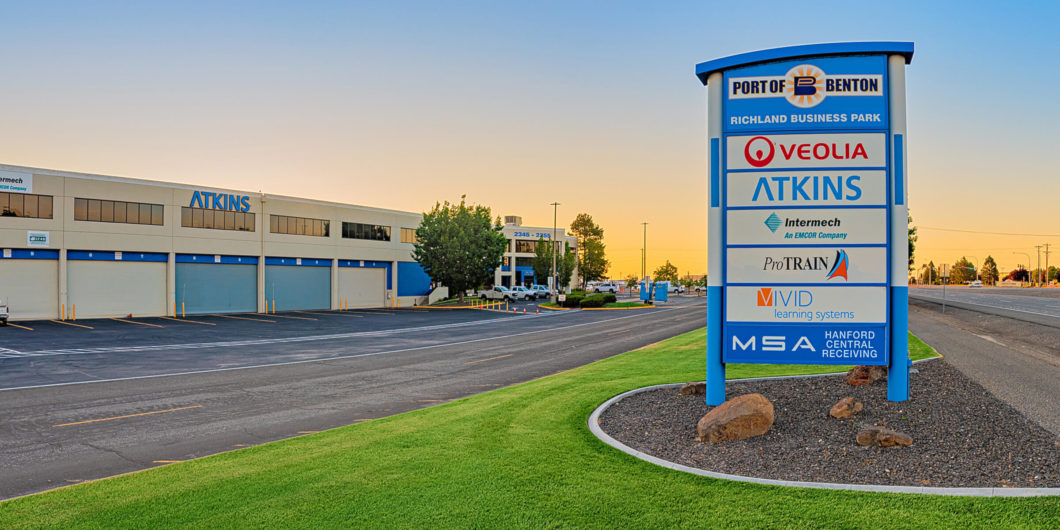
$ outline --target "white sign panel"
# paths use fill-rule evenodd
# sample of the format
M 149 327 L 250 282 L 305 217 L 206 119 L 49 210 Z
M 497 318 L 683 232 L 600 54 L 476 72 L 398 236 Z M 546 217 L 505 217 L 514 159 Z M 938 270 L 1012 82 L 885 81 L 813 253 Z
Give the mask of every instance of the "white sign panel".
M 50 232 L 44 231 L 27 231 L 27 247 L 44 247 L 46 248 L 50 246 Z
M 729 248 L 727 254 L 727 283 L 755 283 L 759 284 L 786 283 L 814 284 L 883 283 L 887 281 L 886 247 L 778 247 L 774 248 Z
M 818 244 L 887 244 L 886 210 L 882 208 L 865 208 L 861 209 L 786 209 L 764 210 L 728 210 L 727 215 L 727 241 L 728 245 L 773 244 L 796 245 Z
M 33 193 L 32 174 L 6 171 L 0 171 L 0 192 Z
M 727 207 L 766 206 L 838 206 L 861 205 L 887 205 L 887 183 L 885 171 L 869 170 L 817 170 L 813 171 L 789 171 L 734 173 L 729 174 L 727 180 Z
M 854 133 L 848 134 L 836 133 L 832 134 L 805 134 L 728 136 L 726 151 L 726 165 L 729 170 L 750 169 L 821 168 L 845 168 L 884 167 L 886 163 L 886 136 L 881 133 Z
M 821 287 L 812 287 L 726 286 L 725 304 L 728 322 L 805 323 L 885 323 L 887 318 L 886 287 L 835 286 Z

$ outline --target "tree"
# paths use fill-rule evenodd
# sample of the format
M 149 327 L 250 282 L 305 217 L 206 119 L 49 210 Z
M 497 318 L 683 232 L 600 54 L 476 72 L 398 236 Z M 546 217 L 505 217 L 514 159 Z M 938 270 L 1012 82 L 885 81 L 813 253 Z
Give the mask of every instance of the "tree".
M 564 243 L 565 250 L 562 259 L 557 261 L 559 288 L 565 290 L 570 284 L 573 277 L 573 273 L 577 265 L 577 259 L 573 248 L 571 248 L 570 243 Z
M 1060 280 L 1060 268 L 1053 266 L 1049 266 L 1047 273 L 1047 282 L 1051 282 L 1055 280 Z
M 673 265 L 667 260 L 665 264 L 659 267 L 653 272 L 653 281 L 665 281 L 676 282 L 678 279 L 678 272 L 677 267 Z
M 602 241 L 604 230 L 594 222 L 589 214 L 579 213 L 571 224 L 571 233 L 578 239 L 578 247 L 580 251 L 578 257 L 578 266 L 583 284 L 586 282 L 603 279 L 609 264 L 605 256 L 605 247 Z
M 955 262 L 950 271 L 950 284 L 962 284 L 974 280 L 976 277 L 975 267 L 973 265 L 967 258 L 962 256 L 963 257 Z
M 633 290 L 637 287 L 639 282 L 637 276 L 630 274 L 632 275 L 628 275 L 625 282 L 629 296 L 632 297 Z
M 1016 269 L 1012 270 L 1005 278 L 1007 280 L 1019 281 L 1022 282 L 1029 281 L 1030 277 L 1029 271 L 1025 269 L 1021 264 Z
M 543 238 L 539 238 L 536 243 L 535 250 L 535 255 L 532 259 L 532 266 L 534 273 L 535 282 L 539 284 L 548 285 L 547 278 L 552 278 L 553 252 L 553 246 L 550 241 L 547 241 Z
M 590 239 L 585 242 L 581 249 L 578 266 L 583 284 L 589 281 L 600 280 L 604 279 L 609 263 L 604 257 L 605 253 L 605 247 L 603 243 L 599 241 Z
M 443 204 L 436 203 L 434 209 L 424 214 L 420 225 L 416 230 L 417 243 L 414 244 L 413 257 L 423 268 L 435 285 L 443 285 L 456 292 L 462 302 L 466 290 L 476 288 L 491 280 L 495 270 L 500 264 L 508 245 L 500 224 L 491 221 L 491 208 L 479 205 L 467 205 L 462 195 L 460 205 L 452 205 L 447 201 Z
M 915 246 L 918 239 L 916 226 L 912 226 L 913 220 L 910 214 L 907 221 L 908 227 L 908 267 L 911 272 L 913 269 Z
M 988 255 L 985 259 L 980 270 L 980 277 L 983 282 L 993 286 L 998 280 L 999 274 L 995 260 L 992 256 Z

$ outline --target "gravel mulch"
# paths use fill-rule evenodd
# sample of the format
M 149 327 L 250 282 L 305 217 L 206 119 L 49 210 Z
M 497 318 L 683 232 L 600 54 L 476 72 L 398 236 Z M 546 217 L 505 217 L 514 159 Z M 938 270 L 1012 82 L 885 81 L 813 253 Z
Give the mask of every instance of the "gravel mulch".
M 886 401 L 886 381 L 859 387 L 848 386 L 841 375 L 810 378 L 728 383 L 727 397 L 759 392 L 774 404 L 775 422 L 767 434 L 749 439 L 708 444 L 696 440 L 698 420 L 710 410 L 702 395 L 679 396 L 676 388 L 647 391 L 624 398 L 600 415 L 600 427 L 610 436 L 639 451 L 683 465 L 721 473 L 791 481 L 938 487 L 1060 487 L 1060 438 L 1027 419 L 940 359 L 914 365 L 918 372 L 911 375 L 911 400 L 899 403 Z M 908 447 L 859 447 L 854 440 L 859 428 L 872 425 L 880 425 L 911 435 L 914 443 Z M 851 396 L 865 404 L 865 409 L 854 419 L 830 418 L 829 409 L 842 397 Z

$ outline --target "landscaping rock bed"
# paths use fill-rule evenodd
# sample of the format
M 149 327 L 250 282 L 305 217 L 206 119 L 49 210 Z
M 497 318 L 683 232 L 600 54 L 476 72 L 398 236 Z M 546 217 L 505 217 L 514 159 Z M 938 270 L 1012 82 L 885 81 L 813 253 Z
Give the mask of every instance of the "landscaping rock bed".
M 713 407 L 706 406 L 703 395 L 678 395 L 678 388 L 657 389 L 631 395 L 615 403 L 600 416 L 600 427 L 610 436 L 636 450 L 671 462 L 715 472 L 789 481 L 940 487 L 1060 487 L 1060 439 L 1026 418 L 943 361 L 935 360 L 914 365 L 918 372 L 910 375 L 911 399 L 900 403 L 886 401 L 886 381 L 855 387 L 845 384 L 843 375 L 728 383 L 727 397 L 760 392 L 773 403 L 776 418 L 768 434 L 743 440 L 709 443 L 697 441 L 696 423 Z M 907 447 L 860 447 L 854 439 L 861 428 L 878 425 L 910 435 L 914 443 Z M 855 418 L 839 419 L 829 416 L 829 409 L 841 398 L 850 396 L 863 403 L 865 408 Z

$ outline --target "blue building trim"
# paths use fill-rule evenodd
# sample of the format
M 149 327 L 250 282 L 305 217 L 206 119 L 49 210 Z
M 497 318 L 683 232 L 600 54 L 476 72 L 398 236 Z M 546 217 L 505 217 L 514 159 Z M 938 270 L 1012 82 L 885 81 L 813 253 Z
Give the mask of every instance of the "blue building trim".
M 265 257 L 265 265 L 303 266 L 320 267 L 331 267 L 331 259 L 300 258 L 300 264 L 299 262 L 299 258 L 289 257 Z
M 168 262 L 168 254 L 163 253 L 128 252 L 123 251 L 120 259 L 116 259 L 116 252 L 110 251 L 75 251 L 71 250 L 67 252 L 67 260 L 94 261 L 115 261 L 138 262 Z
M 710 170 L 710 180 L 711 186 L 710 197 L 711 207 L 718 207 L 720 203 L 721 190 L 720 185 L 721 174 L 720 165 L 720 138 L 710 138 L 710 159 L 711 163 Z
M 844 43 L 833 43 L 802 45 L 783 47 L 738 54 L 697 64 L 695 74 L 705 86 L 710 74 L 735 67 L 778 60 L 786 60 L 812 56 L 816 57 L 834 55 L 885 54 L 899 54 L 905 57 L 906 64 L 910 64 L 914 53 L 914 44 L 910 42 L 848 42 Z
M 59 250 L 20 249 L 11 249 L 11 257 L 5 257 L 3 252 L 0 252 L 0 259 L 31 259 L 54 260 L 59 259 Z
M 895 192 L 894 203 L 897 205 L 903 205 L 905 192 L 904 187 L 904 157 L 903 134 L 894 134 L 894 186 Z
M 431 278 L 418 262 L 398 262 L 397 266 L 398 270 L 398 279 L 397 296 L 424 296 L 430 294 L 431 290 Z
M 219 264 L 230 264 L 255 265 L 259 263 L 259 258 L 255 256 L 246 256 L 220 255 L 220 261 L 216 261 L 216 255 L 196 254 L 176 254 L 175 259 L 175 263 L 196 263 Z

